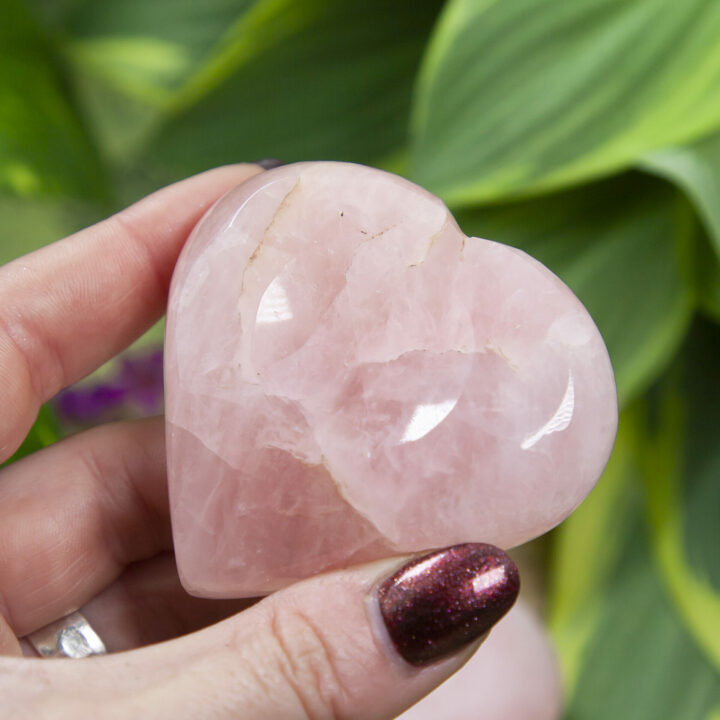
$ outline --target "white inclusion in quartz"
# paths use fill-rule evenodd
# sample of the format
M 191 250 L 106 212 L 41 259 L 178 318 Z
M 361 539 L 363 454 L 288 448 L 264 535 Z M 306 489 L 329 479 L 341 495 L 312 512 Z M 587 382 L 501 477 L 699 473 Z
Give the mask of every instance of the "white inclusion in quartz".
M 447 418 L 454 408 L 458 401 L 458 397 L 454 399 L 432 404 L 422 404 L 417 406 L 401 440 L 400 444 L 417 441 L 429 433 Z
M 506 572 L 504 567 L 496 567 L 485 572 L 472 579 L 473 592 L 477 594 L 481 594 L 483 590 L 498 584 L 503 581 L 504 581 Z
M 549 434 L 565 430 L 569 426 L 573 416 L 574 408 L 574 383 L 572 373 L 570 373 L 567 386 L 563 397 L 557 409 L 551 418 L 538 430 L 525 438 L 521 444 L 521 449 L 526 450 L 532 448 L 536 443 Z
M 280 278 L 276 277 L 270 284 L 265 291 L 260 301 L 256 317 L 256 324 L 266 324 L 282 322 L 290 320 L 294 317 L 286 290 L 280 282 Z

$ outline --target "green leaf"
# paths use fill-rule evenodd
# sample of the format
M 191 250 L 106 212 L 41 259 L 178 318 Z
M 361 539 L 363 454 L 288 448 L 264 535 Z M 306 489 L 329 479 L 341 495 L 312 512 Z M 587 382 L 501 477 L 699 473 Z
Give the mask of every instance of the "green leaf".
M 569 720 L 602 720 L 613 717 L 654 720 L 658 718 L 709 719 L 720 707 L 720 578 L 718 509 L 720 505 L 720 447 L 717 442 L 717 430 L 720 425 L 720 327 L 698 320 L 676 362 L 648 394 L 622 413 L 617 443 L 610 464 L 598 487 L 573 516 L 556 531 L 551 580 L 551 629 L 559 649 L 569 695 Z
M 690 633 L 720 673 L 720 484 L 720 445 L 717 438 L 720 425 L 720 328 L 698 321 L 692 334 L 682 363 L 678 363 L 673 374 L 653 395 L 654 404 L 647 413 L 643 451 L 643 468 L 647 482 L 653 545 L 663 578 Z
M 435 32 L 422 69 L 413 121 L 412 178 L 454 204 L 501 199 L 546 191 L 615 172 L 629 166 L 653 149 L 692 141 L 720 126 L 720 4 L 714 0 L 576 0 L 567 3 L 554 0 L 450 0 Z
M 685 192 L 693 202 L 707 232 L 707 240 L 699 245 L 698 270 L 698 297 L 701 308 L 710 316 L 720 320 L 720 133 L 715 133 L 693 144 L 660 150 L 644 158 L 638 165 L 643 169 L 674 183 Z M 714 253 L 707 248 L 708 241 Z
M 27 198 L 0 194 L 0 216 L 2 220 L 0 227 L 0 265 L 61 238 L 99 219 L 101 210 L 87 204 L 53 197 L 35 198 Z
M 720 687 L 716 670 L 706 659 L 694 643 L 677 614 L 656 571 L 648 545 L 642 507 L 637 503 L 631 518 L 632 531 L 624 534 L 622 551 L 612 573 L 602 577 L 602 613 L 582 656 L 582 665 L 566 714 L 567 720 L 606 720 L 610 718 L 631 718 L 635 720 L 657 720 L 661 718 L 689 720 L 704 720 L 720 701 Z M 594 564 L 594 557 L 586 557 L 584 562 Z M 630 484 L 638 478 L 626 477 Z
M 285 26 L 277 43 L 233 60 L 232 71 L 201 102 L 187 103 L 158 132 L 147 147 L 150 161 L 174 178 L 218 164 L 264 157 L 277 157 L 287 162 L 303 159 L 339 159 L 375 163 L 405 145 L 412 87 L 422 51 L 442 1 L 436 0 L 420 3 L 410 0 L 315 0 L 295 7 L 304 11 L 294 28 Z M 261 26 L 265 33 L 276 32 L 273 25 Z
M 0 7 L 0 191 L 26 196 L 50 194 L 105 199 L 104 179 L 97 154 L 71 103 L 49 43 L 21 0 L 3 0 Z
M 218 54 L 225 38 L 233 37 L 238 23 L 243 23 L 249 9 L 258 4 L 258 0 L 206 0 L 200 3 L 189 0 L 108 0 L 99 3 L 92 0 L 79 0 L 63 14 L 61 22 L 64 52 L 73 68 L 74 83 L 104 154 L 112 161 L 122 164 L 128 161 L 127 155 L 136 151 L 181 94 L 186 85 Z
M 624 548 L 623 540 L 635 518 L 639 487 L 627 487 L 626 478 L 635 471 L 633 428 L 635 424 L 630 411 L 626 411 L 622 416 L 613 454 L 601 480 L 588 498 L 554 533 L 548 605 L 549 609 L 549 628 L 562 662 L 564 685 L 571 696 L 581 673 L 584 654 L 597 631 L 603 615 L 607 579 L 621 559 Z
M 218 52 L 218 48 L 236 33 L 236 25 L 244 23 L 249 10 L 260 4 L 257 0 L 209 0 L 199 3 L 194 0 L 107 0 L 101 3 L 90 0 L 81 0 L 66 17 L 64 30 L 68 38 L 67 45 L 71 54 L 84 71 L 102 78 L 110 85 L 128 94 L 159 103 L 165 101 Z
M 36 15 L 47 29 L 53 32 L 61 30 L 68 15 L 74 8 L 86 0 L 26 0 L 27 4 L 31 5 Z
M 689 145 L 660 150 L 643 159 L 640 164 L 642 168 L 667 179 L 676 184 L 686 192 L 696 205 L 697 210 L 705 225 L 718 257 L 720 257 L 720 132 Z
M 519 247 L 540 260 L 561 277 L 578 295 L 590 312 L 604 337 L 613 363 L 621 406 L 642 392 L 658 375 L 674 355 L 688 327 L 694 303 L 692 268 L 696 227 L 692 208 L 680 193 L 665 183 L 638 173 L 634 173 L 542 198 L 457 212 L 456 216 L 464 232 Z
M 697 264 L 698 268 L 698 300 L 700 307 L 706 315 L 720 323 L 720 259 L 717 254 L 713 252 L 708 241 L 699 243 Z

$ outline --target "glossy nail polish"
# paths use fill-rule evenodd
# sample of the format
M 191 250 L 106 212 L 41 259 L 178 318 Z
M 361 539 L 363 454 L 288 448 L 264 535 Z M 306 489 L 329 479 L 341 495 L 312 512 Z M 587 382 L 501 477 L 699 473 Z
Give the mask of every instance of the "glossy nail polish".
M 433 552 L 410 562 L 382 583 L 377 592 L 381 613 L 391 639 L 400 655 L 410 664 L 420 666 L 429 664 L 455 653 L 487 632 L 514 605 L 519 589 L 519 576 L 517 568 L 509 556 L 497 547 L 487 544 L 463 544 Z
M 264 169 L 269 170 L 284 165 L 285 163 L 275 158 L 267 158 L 259 160 L 252 163 L 258 165 Z

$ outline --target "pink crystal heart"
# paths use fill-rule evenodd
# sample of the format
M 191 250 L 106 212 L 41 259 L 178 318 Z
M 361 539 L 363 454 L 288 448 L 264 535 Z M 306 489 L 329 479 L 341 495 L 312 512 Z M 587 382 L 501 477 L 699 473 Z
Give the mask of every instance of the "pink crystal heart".
M 567 516 L 593 487 L 609 456 L 617 424 L 616 392 L 610 362 L 599 332 L 580 302 L 556 276 L 524 253 L 487 240 L 465 237 L 441 200 L 398 176 L 358 165 L 321 162 L 284 166 L 257 176 L 225 196 L 201 221 L 183 251 L 172 281 L 166 336 L 168 467 L 173 528 L 179 571 L 188 591 L 210 597 L 249 596 L 271 591 L 319 571 L 396 554 L 474 540 L 510 548 L 547 530 Z

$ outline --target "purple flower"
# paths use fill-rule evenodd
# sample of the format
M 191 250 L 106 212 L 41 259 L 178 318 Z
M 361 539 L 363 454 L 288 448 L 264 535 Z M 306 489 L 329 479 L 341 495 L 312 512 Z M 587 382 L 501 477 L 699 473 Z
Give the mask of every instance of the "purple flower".
M 126 391 L 129 402 L 136 406 L 141 415 L 154 415 L 163 411 L 163 350 L 155 350 L 149 353 L 138 356 L 125 355 L 122 359 L 122 365 L 117 381 L 119 386 Z
M 146 352 L 127 354 L 119 358 L 116 372 L 101 382 L 91 383 L 85 382 L 63 390 L 54 400 L 53 404 L 62 425 L 68 432 L 111 421 L 155 415 L 163 412 L 163 349 L 154 349 Z
M 112 414 L 122 406 L 125 400 L 125 392 L 122 388 L 108 384 L 100 384 L 93 386 L 85 387 L 69 388 L 60 393 L 54 401 L 55 408 L 61 419 L 75 425 L 95 424 L 108 414 Z

